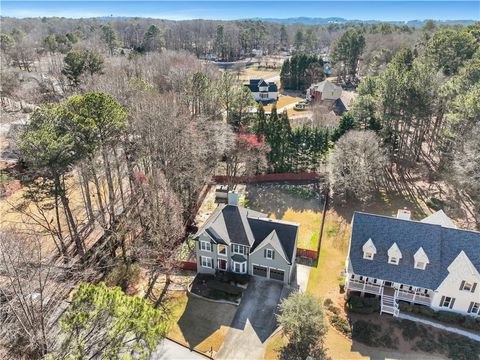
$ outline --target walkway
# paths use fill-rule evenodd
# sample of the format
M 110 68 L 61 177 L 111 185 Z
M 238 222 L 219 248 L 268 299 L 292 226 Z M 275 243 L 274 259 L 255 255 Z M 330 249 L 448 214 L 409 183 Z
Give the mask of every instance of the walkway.
M 403 313 L 399 313 L 398 317 L 404 319 L 425 324 L 433 327 L 439 329 L 458 334 L 480 342 L 480 335 L 478 335 L 468 331 L 444 325 L 437 322 L 430 321 L 426 319 L 420 318 Z

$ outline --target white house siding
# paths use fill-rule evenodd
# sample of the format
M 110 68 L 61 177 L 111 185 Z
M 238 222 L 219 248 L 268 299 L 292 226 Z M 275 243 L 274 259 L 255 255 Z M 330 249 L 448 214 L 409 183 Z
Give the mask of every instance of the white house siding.
M 260 92 L 253 92 L 254 99 L 257 101 L 268 101 L 277 100 L 278 98 L 278 93 L 276 92 L 268 92 L 268 98 L 261 98 L 260 96 Z
M 280 253 L 273 248 L 270 244 L 267 244 L 257 249 L 256 248 L 254 252 L 250 254 L 248 274 L 253 275 L 253 265 L 258 265 L 268 267 L 268 275 L 271 268 L 279 270 L 283 270 L 285 273 L 284 279 L 284 283 L 289 283 L 291 276 L 291 265 L 284 259 Z M 271 249 L 275 251 L 274 259 L 268 259 L 264 257 L 264 249 Z
M 435 291 L 432 303 L 432 307 L 438 310 L 449 310 L 467 314 L 471 302 L 475 302 L 480 303 L 480 276 L 473 266 L 469 261 L 467 257 L 459 256 L 452 263 L 449 267 L 449 274 Z M 453 306 L 451 309 L 440 306 L 440 303 L 443 296 L 447 296 L 455 299 Z M 477 283 L 476 287 L 474 292 L 459 289 L 463 280 L 472 284 Z

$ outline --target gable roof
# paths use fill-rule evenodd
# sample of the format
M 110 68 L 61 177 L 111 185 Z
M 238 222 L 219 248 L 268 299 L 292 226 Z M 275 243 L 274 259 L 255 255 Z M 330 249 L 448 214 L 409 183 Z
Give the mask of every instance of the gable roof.
M 338 86 L 327 80 L 325 80 L 319 83 L 313 84 L 311 86 L 315 91 L 322 92 L 326 90 L 341 90 L 343 89 L 339 86 Z
M 270 243 L 290 263 L 292 263 L 296 243 L 298 228 L 298 224 L 283 221 L 268 219 L 267 215 L 256 211 L 237 206 L 221 204 L 215 210 L 206 222 L 197 232 L 194 236 L 196 240 L 202 233 L 206 233 L 214 242 L 227 245 L 238 244 L 251 247 L 251 253 L 263 243 Z
M 262 241 L 258 242 L 255 246 L 255 247 L 251 253 L 253 253 L 263 248 L 265 245 L 270 244 L 286 261 L 290 263 L 291 262 L 289 258 L 286 254 L 282 244 L 276 232 L 276 230 L 274 230 Z
M 244 85 L 247 86 L 253 92 L 260 92 L 259 87 L 264 86 L 268 86 L 268 92 L 277 92 L 278 88 L 275 82 L 268 82 L 262 79 L 251 79 L 248 84 Z
M 455 228 L 458 228 L 456 226 L 451 219 L 447 216 L 443 210 L 440 210 L 436 212 L 425 218 L 420 221 L 424 223 L 435 224 L 440 225 L 444 227 L 457 229 Z
M 355 211 L 352 222 L 352 231 L 349 256 L 353 272 L 358 274 L 435 290 L 448 274 L 448 267 L 461 251 L 464 251 L 476 269 L 480 271 L 480 232 L 454 229 L 435 224 L 357 212 Z M 421 246 L 428 257 L 429 263 L 424 270 L 414 268 L 414 255 Z M 377 253 L 372 260 L 363 259 L 362 247 L 370 237 L 377 248 Z M 402 258 L 397 266 L 388 263 L 388 251 L 395 242 L 402 253 Z

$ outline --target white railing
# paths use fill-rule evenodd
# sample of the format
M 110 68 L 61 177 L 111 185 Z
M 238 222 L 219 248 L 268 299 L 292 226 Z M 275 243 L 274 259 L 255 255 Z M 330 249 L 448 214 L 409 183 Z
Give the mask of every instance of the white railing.
M 397 290 L 394 291 L 393 296 L 391 295 L 385 295 L 384 292 L 385 288 L 383 287 L 382 286 L 381 299 L 381 306 L 380 313 L 388 313 L 394 315 L 395 317 L 399 315 L 399 306 L 397 300 Z
M 426 305 L 431 305 L 431 297 L 425 296 L 427 295 L 417 293 L 409 292 L 401 290 L 397 290 L 397 299 L 415 303 Z
M 399 310 L 398 305 L 396 306 L 384 305 L 382 302 L 381 309 L 381 313 L 386 313 L 391 314 L 395 316 L 398 316 L 399 314 Z
M 382 287 L 378 285 L 367 283 L 362 281 L 349 279 L 346 284 L 347 289 L 357 291 L 372 293 L 373 294 L 378 295 L 382 292 Z

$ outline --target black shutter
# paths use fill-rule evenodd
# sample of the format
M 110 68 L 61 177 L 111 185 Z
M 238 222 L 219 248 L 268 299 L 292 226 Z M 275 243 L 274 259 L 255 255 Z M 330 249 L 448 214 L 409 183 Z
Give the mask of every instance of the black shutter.
M 455 302 L 455 298 L 452 298 L 449 308 L 452 309 Z
M 275 259 L 275 251 L 272 251 L 272 260 Z
M 445 296 L 442 296 L 439 306 L 441 306 L 442 307 L 444 302 Z
M 264 250 L 264 258 L 268 257 L 267 256 L 266 253 L 267 255 L 267 251 L 265 248 Z
M 459 290 L 463 290 L 465 282 L 466 281 L 462 281 L 460 286 Z
M 474 293 L 477 285 L 477 283 L 474 283 L 471 290 L 471 293 Z
M 468 309 L 468 313 L 471 313 L 471 311 L 473 307 L 474 302 L 471 302 Z

